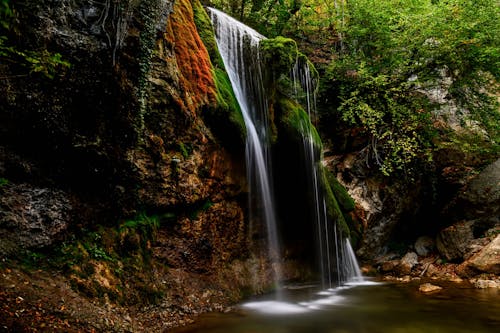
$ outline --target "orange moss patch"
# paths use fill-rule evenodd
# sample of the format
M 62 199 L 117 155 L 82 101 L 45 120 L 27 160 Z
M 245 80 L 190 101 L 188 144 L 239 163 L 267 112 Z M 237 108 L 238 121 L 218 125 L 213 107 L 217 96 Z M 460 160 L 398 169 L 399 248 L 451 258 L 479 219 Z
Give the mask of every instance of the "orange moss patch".
M 189 0 L 179 0 L 175 2 L 174 10 L 170 17 L 164 37 L 172 46 L 175 53 L 177 65 L 180 71 L 180 81 L 182 93 L 182 100 L 178 102 L 183 109 L 188 110 L 194 115 L 201 106 L 216 103 L 216 90 L 212 72 L 212 66 L 208 52 L 201 40 L 195 25 L 193 10 Z

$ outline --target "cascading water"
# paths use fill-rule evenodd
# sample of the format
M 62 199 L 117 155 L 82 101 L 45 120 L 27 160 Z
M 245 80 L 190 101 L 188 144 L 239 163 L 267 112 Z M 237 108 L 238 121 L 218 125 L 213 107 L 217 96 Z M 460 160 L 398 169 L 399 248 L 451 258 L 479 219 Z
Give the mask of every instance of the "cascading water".
M 342 235 L 336 224 L 330 225 L 327 213 L 327 208 L 321 182 L 322 172 L 320 165 L 322 159 L 320 141 L 315 139 L 313 126 L 305 121 L 301 124 L 303 132 L 303 145 L 307 172 L 310 177 L 310 189 L 313 195 L 314 218 L 316 227 L 317 246 L 322 283 L 324 288 L 332 288 L 334 284 L 339 285 L 352 282 L 362 282 L 363 280 L 355 255 L 349 240 Z M 304 105 L 310 120 L 316 118 L 316 91 L 317 83 L 311 74 L 310 66 L 305 58 L 298 58 L 291 72 L 291 78 L 293 83 L 295 98 Z M 335 282 L 333 271 L 337 271 L 336 280 Z
M 264 221 L 266 226 L 269 256 L 274 265 L 274 279 L 277 287 L 281 276 L 279 261 L 280 246 L 278 240 L 273 193 L 270 178 L 271 165 L 269 156 L 268 103 L 263 85 L 263 77 L 259 52 L 259 43 L 265 37 L 224 13 L 212 8 L 208 8 L 215 32 L 218 47 L 234 91 L 242 112 L 247 131 L 246 157 L 250 196 L 250 221 Z M 309 120 L 305 119 L 302 124 L 303 144 L 307 172 L 310 176 L 310 190 L 313 196 L 313 215 L 316 225 L 317 243 L 323 288 L 328 288 L 350 282 L 361 282 L 362 279 L 354 253 L 348 239 L 343 236 L 335 223 L 331 223 L 328 217 L 323 186 L 324 181 L 321 166 L 322 153 L 319 136 Z M 305 107 L 310 119 L 316 118 L 316 92 L 317 83 L 311 72 L 308 62 L 304 57 L 298 57 L 291 74 L 296 99 Z
M 261 65 L 258 48 L 259 42 L 265 37 L 254 30 L 232 18 L 224 13 L 212 8 L 208 8 L 215 32 L 218 47 L 242 113 L 247 130 L 246 149 L 247 176 L 249 183 L 250 211 L 250 221 L 264 221 L 266 226 L 269 256 L 273 264 L 274 281 L 279 291 L 279 282 L 281 277 L 280 266 L 280 251 L 276 223 L 276 217 L 272 186 L 270 180 L 270 173 L 271 167 L 269 149 L 269 137 L 267 100 L 263 85 Z

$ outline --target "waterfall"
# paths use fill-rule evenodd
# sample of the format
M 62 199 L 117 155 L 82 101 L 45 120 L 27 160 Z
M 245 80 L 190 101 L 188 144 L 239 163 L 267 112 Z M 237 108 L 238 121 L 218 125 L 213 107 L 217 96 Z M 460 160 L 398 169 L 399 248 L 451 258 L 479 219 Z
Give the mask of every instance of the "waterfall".
M 276 217 L 272 185 L 270 175 L 271 165 L 269 147 L 268 101 L 263 84 L 263 78 L 259 50 L 259 42 L 266 37 L 222 12 L 212 8 L 207 8 L 214 28 L 218 48 L 242 112 L 247 131 L 246 149 L 247 176 L 249 183 L 249 198 L 250 223 L 261 222 L 266 224 L 268 254 L 273 266 L 274 281 L 279 291 L 279 282 L 281 277 L 280 264 L 280 249 L 276 224 Z M 317 80 L 311 73 L 308 61 L 305 57 L 299 57 L 290 72 L 295 99 L 305 107 L 309 117 L 300 124 L 303 135 L 302 141 L 307 173 L 309 177 L 310 191 L 313 197 L 313 215 L 315 226 L 319 263 L 323 287 L 327 288 L 362 279 L 354 253 L 348 239 L 343 236 L 336 224 L 329 220 L 325 198 L 324 179 L 321 167 L 322 149 L 318 134 L 309 119 L 316 119 L 316 96 Z
M 321 147 L 315 147 L 314 131 L 312 125 L 304 122 L 301 126 L 304 134 L 302 139 L 307 173 L 310 177 L 310 190 L 313 195 L 313 216 L 316 230 L 317 248 L 321 278 L 323 288 L 331 288 L 335 285 L 340 285 L 351 282 L 362 282 L 363 280 L 355 255 L 349 240 L 342 235 L 335 223 L 331 224 L 328 218 L 323 186 L 328 186 L 328 184 L 322 184 L 322 172 L 320 163 L 322 159 Z M 311 74 L 310 66 L 305 58 L 298 57 L 291 73 L 291 79 L 293 83 L 295 98 L 305 107 L 310 120 L 316 119 L 316 94 L 317 82 Z M 335 281 L 333 271 L 337 271 Z
M 280 268 L 280 248 L 277 231 L 275 206 L 270 174 L 271 164 L 269 148 L 268 103 L 263 85 L 263 79 L 258 44 L 264 37 L 259 33 L 222 12 L 212 8 L 208 8 L 209 13 L 215 32 L 218 47 L 242 113 L 247 131 L 246 152 L 247 177 L 249 184 L 249 198 L 250 223 L 257 221 L 265 223 L 267 231 L 268 252 L 273 267 L 274 281 L 278 290 L 281 276 Z

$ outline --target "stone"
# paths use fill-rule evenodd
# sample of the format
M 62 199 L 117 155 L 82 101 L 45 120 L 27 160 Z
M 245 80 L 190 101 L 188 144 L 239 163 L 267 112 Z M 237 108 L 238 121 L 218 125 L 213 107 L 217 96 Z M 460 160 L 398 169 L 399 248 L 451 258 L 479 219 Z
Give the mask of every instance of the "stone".
M 416 241 L 414 245 L 416 253 L 420 256 L 426 256 L 433 252 L 435 248 L 435 243 L 434 239 L 428 236 L 420 236 Z
M 451 261 L 462 259 L 467 252 L 469 245 L 474 238 L 473 233 L 473 222 L 470 221 L 466 222 L 459 222 L 442 230 L 438 235 L 436 239 L 436 246 L 441 256 Z
M 417 264 L 418 264 L 418 257 L 416 253 L 414 252 L 408 252 L 401 260 L 399 264 L 396 268 L 396 272 L 401 275 L 406 275 L 410 274 L 413 267 Z
M 391 261 L 386 261 L 382 263 L 379 267 L 380 271 L 385 273 L 393 271 L 399 264 L 401 262 L 398 260 L 389 260 Z
M 71 219 L 70 216 L 72 208 L 70 201 L 66 193 L 57 189 L 41 188 L 25 184 L 10 184 L 2 187 L 0 194 L 0 243 L 5 244 L 11 244 L 12 246 L 8 248 L 0 247 L 0 251 L 5 255 L 20 248 L 27 249 L 35 249 L 48 246 L 61 237 L 66 230 Z
M 439 286 L 431 284 L 432 283 L 425 283 L 419 286 L 419 291 L 423 293 L 429 293 L 441 290 L 443 288 Z
M 500 288 L 500 281 L 491 280 L 479 279 L 471 279 L 470 281 L 476 288 L 481 289 L 496 288 Z
M 500 159 L 498 159 L 488 166 L 478 175 L 467 184 L 445 209 L 444 212 L 450 218 L 456 220 L 461 218 L 472 219 L 489 218 L 500 215 Z
M 499 275 L 500 273 L 500 235 L 497 235 L 495 239 L 492 241 L 476 254 L 464 263 L 466 266 L 480 272 L 496 274 Z

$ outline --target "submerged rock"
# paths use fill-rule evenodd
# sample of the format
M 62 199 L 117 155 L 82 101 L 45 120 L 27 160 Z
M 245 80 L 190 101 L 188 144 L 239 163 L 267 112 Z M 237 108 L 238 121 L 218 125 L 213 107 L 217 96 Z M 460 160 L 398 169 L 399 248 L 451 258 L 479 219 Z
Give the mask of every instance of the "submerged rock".
M 444 288 L 441 287 L 436 285 L 434 285 L 430 283 L 425 283 L 419 286 L 419 291 L 423 293 L 428 293 L 438 291 Z
M 471 279 L 470 281 L 476 288 L 481 289 L 496 288 L 500 288 L 500 280 L 496 280 L 478 279 Z

